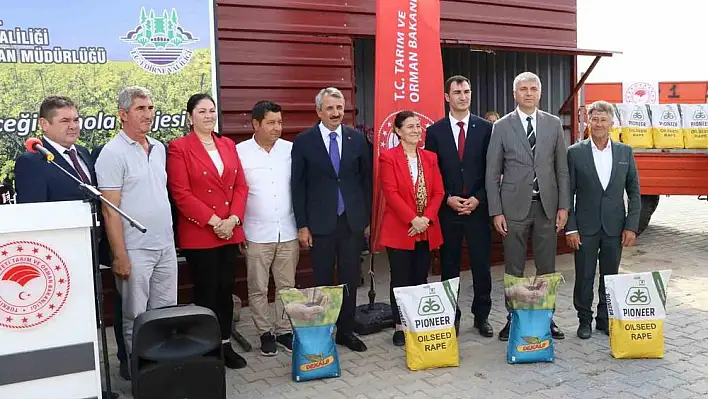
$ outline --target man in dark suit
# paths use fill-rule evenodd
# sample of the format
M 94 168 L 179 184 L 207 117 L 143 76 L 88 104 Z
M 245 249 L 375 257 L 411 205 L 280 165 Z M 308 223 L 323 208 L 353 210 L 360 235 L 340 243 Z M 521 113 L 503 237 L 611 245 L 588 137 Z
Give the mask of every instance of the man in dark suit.
M 459 277 L 463 236 L 466 240 L 473 281 L 474 297 L 471 310 L 474 316 L 474 326 L 482 336 L 489 337 L 493 336 L 493 330 L 487 319 L 491 309 L 491 281 L 490 264 L 491 232 L 485 185 L 486 154 L 492 128 L 491 123 L 469 112 L 471 93 L 469 81 L 466 77 L 457 75 L 449 78 L 445 83 L 445 99 L 449 104 L 450 114 L 427 128 L 426 133 L 425 148 L 437 154 L 445 191 L 445 199 L 439 211 L 440 222 L 443 236 L 443 244 L 440 251 L 442 271 L 442 280 Z M 458 307 L 456 314 L 455 326 L 459 335 L 461 312 Z
M 80 132 L 78 110 L 70 98 L 56 96 L 52 96 L 45 99 L 40 106 L 39 120 L 43 133 L 42 141 L 45 148 L 54 154 L 54 162 L 85 183 L 96 185 L 96 178 L 93 161 L 86 147 L 75 144 L 79 137 Z M 26 152 L 16 160 L 14 173 L 15 177 L 16 199 L 17 203 L 28 203 L 81 200 L 85 200 L 85 194 L 79 186 L 55 166 L 48 163 L 40 153 Z
M 330 87 L 320 91 L 316 97 L 316 109 L 320 120 L 318 124 L 296 136 L 291 152 L 292 160 L 291 184 L 293 207 L 301 245 L 310 248 L 310 256 L 317 286 L 334 284 L 335 259 L 340 284 L 346 284 L 343 302 L 337 325 L 336 342 L 354 351 L 365 352 L 367 347 L 353 332 L 357 288 L 360 276 L 360 256 L 369 227 L 371 211 L 371 162 L 365 137 L 361 132 L 342 124 L 345 106 L 344 96 L 338 89 Z
M 589 106 L 587 110 L 591 129 L 591 137 L 572 145 L 568 150 L 568 161 L 571 199 L 575 198 L 575 204 L 570 208 L 566 237 L 567 244 L 575 250 L 575 268 L 574 303 L 579 320 L 578 337 L 588 339 L 592 334 L 592 307 L 595 272 L 599 254 L 599 300 L 596 317 L 596 329 L 609 335 L 608 312 L 605 297 L 604 275 L 617 275 L 623 247 L 634 245 L 637 235 L 641 203 L 639 180 L 632 148 L 628 145 L 610 140 L 610 132 L 613 122 L 614 109 L 612 105 L 604 101 L 597 101 Z M 624 194 L 626 190 L 629 204 L 625 210 Z

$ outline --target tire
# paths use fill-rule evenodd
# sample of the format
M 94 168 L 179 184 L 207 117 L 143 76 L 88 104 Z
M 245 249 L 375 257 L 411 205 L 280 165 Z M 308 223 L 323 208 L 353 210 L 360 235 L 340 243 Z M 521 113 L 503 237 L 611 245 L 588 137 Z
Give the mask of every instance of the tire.
M 652 216 L 658 205 L 660 196 L 656 195 L 641 195 L 641 208 L 638 229 L 638 235 L 642 234 L 649 224 Z

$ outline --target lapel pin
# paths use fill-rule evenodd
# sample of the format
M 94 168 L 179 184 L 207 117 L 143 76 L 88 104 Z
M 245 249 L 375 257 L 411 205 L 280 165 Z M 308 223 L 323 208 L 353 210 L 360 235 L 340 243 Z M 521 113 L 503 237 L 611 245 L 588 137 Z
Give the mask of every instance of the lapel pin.
M 473 124 L 470 126 L 473 128 L 476 126 Z

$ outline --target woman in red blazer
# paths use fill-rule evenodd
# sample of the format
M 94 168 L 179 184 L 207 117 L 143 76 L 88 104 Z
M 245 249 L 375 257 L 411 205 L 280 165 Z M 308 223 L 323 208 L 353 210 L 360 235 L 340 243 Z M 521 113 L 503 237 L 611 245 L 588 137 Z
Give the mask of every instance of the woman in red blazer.
M 234 352 L 229 342 L 233 313 L 232 289 L 240 243 L 245 239 L 241 224 L 244 214 L 248 188 L 234 142 L 213 132 L 216 118 L 215 102 L 208 94 L 195 94 L 187 102 L 187 112 L 193 129 L 189 134 L 170 142 L 167 159 L 168 186 L 175 203 L 178 215 L 177 222 L 178 244 L 190 268 L 194 284 L 195 304 L 211 309 L 216 315 L 219 322 L 226 366 L 230 368 L 244 368 L 247 361 Z
M 387 248 L 391 273 L 390 296 L 396 327 L 393 337 L 393 343 L 398 346 L 405 345 L 405 339 L 402 331 L 400 317 L 393 292 L 394 287 L 412 286 L 426 283 L 431 259 L 430 252 L 442 245 L 442 235 L 438 220 L 438 211 L 444 197 L 443 185 L 436 154 L 419 148 L 419 143 L 422 137 L 422 129 L 419 118 L 411 111 L 402 111 L 397 114 L 394 123 L 394 130 L 400 141 L 399 145 L 379 155 L 379 171 L 385 204 L 380 233 L 379 244 Z

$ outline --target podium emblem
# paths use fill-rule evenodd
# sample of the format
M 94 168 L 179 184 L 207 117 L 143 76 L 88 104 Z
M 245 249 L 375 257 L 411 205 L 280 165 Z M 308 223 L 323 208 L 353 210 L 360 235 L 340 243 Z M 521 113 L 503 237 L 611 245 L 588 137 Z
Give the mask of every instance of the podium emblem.
M 64 261 L 53 249 L 42 243 L 30 241 L 15 241 L 0 244 L 0 328 L 21 329 L 36 327 L 53 318 L 62 309 L 70 293 L 70 278 L 67 266 Z

